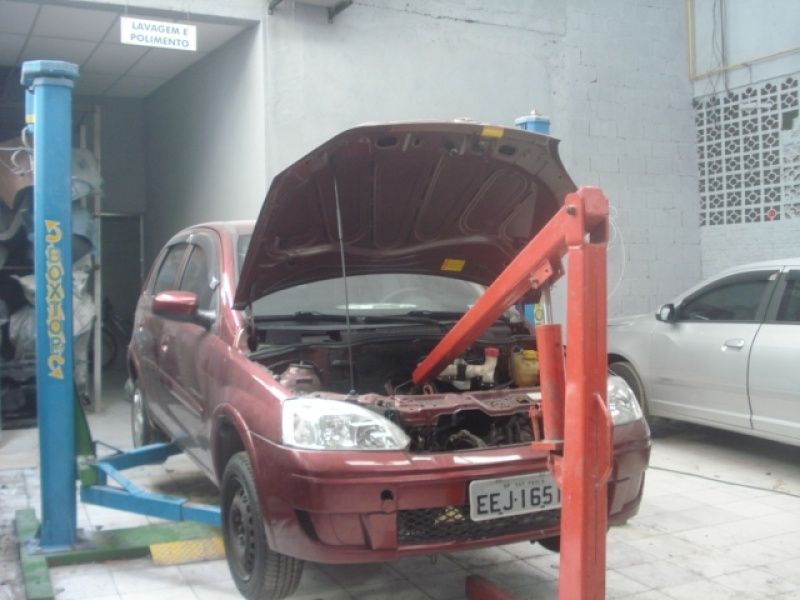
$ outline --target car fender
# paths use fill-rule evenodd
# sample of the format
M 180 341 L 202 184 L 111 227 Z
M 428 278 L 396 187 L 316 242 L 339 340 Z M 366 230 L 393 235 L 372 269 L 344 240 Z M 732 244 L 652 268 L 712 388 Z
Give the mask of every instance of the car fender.
M 648 377 L 650 373 L 649 357 L 651 338 L 654 329 L 658 323 L 650 314 L 609 320 L 607 350 L 610 363 L 621 360 L 630 363 L 637 372 L 645 389 L 645 394 L 649 395 Z
M 225 449 L 220 448 L 220 428 L 226 423 L 231 425 L 236 431 L 248 456 L 257 481 L 262 471 L 258 453 L 255 448 L 252 431 L 248 427 L 244 417 L 231 402 L 217 405 L 212 417 L 212 426 L 211 449 L 213 463 L 218 486 L 221 488 L 225 464 L 224 466 L 219 459 L 219 452 Z M 268 542 L 271 547 L 275 547 L 275 541 L 268 499 L 260 496 L 259 502 Z
M 215 474 L 217 478 L 217 482 L 221 484 L 225 466 L 219 460 L 221 451 L 220 442 L 220 428 L 227 423 L 234 428 L 250 460 L 254 470 L 257 471 L 257 457 L 255 452 L 251 433 L 243 417 L 237 409 L 231 403 L 225 403 L 217 406 L 214 410 L 212 417 L 211 444 L 211 451 Z

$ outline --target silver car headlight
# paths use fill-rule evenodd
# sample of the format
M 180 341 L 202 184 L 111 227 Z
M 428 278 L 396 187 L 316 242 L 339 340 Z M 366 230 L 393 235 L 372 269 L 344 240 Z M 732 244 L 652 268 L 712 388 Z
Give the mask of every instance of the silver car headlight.
M 299 397 L 287 400 L 283 403 L 282 424 L 282 438 L 285 445 L 300 448 L 318 450 L 357 450 L 380 451 L 401 450 L 407 448 L 411 440 L 400 427 L 378 414 L 360 406 L 349 402 L 313 397 Z
M 632 422 L 642 418 L 643 414 L 633 391 L 624 379 L 616 375 L 608 375 L 607 392 L 608 406 L 614 425 L 620 425 Z

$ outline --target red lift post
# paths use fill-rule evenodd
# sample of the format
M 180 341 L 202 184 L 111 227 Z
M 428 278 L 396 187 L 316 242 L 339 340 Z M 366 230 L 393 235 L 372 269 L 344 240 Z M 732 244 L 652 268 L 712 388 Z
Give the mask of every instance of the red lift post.
M 549 287 L 562 275 L 561 258 L 567 255 L 567 324 L 566 353 L 563 349 L 560 324 L 548 324 L 536 326 L 537 349 L 539 354 L 542 399 L 541 404 L 544 441 L 534 442 L 536 447 L 549 452 L 548 467 L 562 492 L 559 600 L 592 600 L 605 598 L 607 507 L 607 481 L 611 470 L 613 450 L 612 425 L 607 406 L 606 279 L 606 250 L 608 235 L 608 201 L 598 188 L 583 187 L 566 196 L 563 207 L 518 255 L 415 370 L 412 377 L 416 384 L 428 381 L 462 353 L 493 323 L 528 290 Z M 468 578 L 467 593 L 470 600 L 505 600 L 511 597 L 482 578 Z

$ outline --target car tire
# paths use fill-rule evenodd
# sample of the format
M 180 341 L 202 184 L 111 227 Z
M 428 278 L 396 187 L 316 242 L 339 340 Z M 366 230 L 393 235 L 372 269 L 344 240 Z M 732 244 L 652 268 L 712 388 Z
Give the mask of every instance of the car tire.
M 166 436 L 154 425 L 149 416 L 147 408 L 147 404 L 144 393 L 138 382 L 134 381 L 131 393 L 131 427 L 133 443 L 134 447 L 140 447 L 166 440 Z
M 539 544 L 551 551 L 556 553 L 560 552 L 560 536 L 553 536 L 555 537 L 546 538 L 538 540 Z
M 658 417 L 653 417 L 650 413 L 648 406 L 644 387 L 638 374 L 634 368 L 630 363 L 623 361 L 620 361 L 609 364 L 609 370 L 614 374 L 624 379 L 633 391 L 653 435 L 657 434 L 663 428 L 664 420 Z
M 230 459 L 224 471 L 221 489 L 222 501 L 222 531 L 227 560 L 232 577 L 240 593 L 249 600 L 279 600 L 292 594 L 298 588 L 304 564 L 301 560 L 274 552 L 268 545 L 253 470 L 246 452 L 239 452 Z

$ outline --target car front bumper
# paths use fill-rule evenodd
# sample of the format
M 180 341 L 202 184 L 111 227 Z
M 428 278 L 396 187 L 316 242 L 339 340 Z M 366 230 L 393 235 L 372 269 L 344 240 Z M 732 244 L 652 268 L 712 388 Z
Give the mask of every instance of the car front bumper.
M 471 481 L 520 475 L 547 470 L 545 454 L 523 445 L 495 449 L 444 453 L 414 454 L 403 452 L 328 452 L 299 450 L 277 445 L 261 437 L 254 437 L 256 477 L 270 546 L 275 551 L 310 561 L 328 563 L 359 563 L 391 560 L 406 556 L 468 549 L 552 537 L 559 534 L 560 513 L 558 509 L 475 522 L 470 519 L 468 488 Z M 637 513 L 642 496 L 644 475 L 649 460 L 650 442 L 647 425 L 642 420 L 614 428 L 615 449 L 613 467 L 608 486 L 609 524 L 620 524 Z

